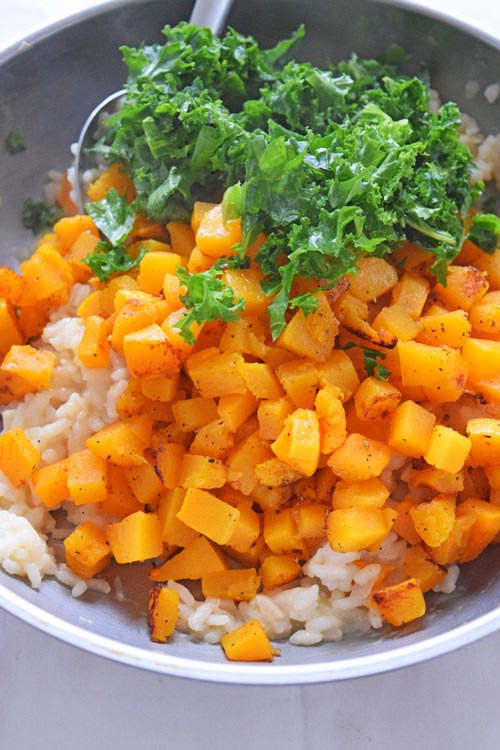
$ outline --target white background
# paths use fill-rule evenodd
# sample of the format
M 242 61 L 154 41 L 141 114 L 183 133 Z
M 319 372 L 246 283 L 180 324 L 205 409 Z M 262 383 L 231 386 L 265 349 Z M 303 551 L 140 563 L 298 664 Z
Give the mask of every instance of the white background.
M 81 652 L 31 628 L 10 615 L 0 612 L 0 750 L 101 750 L 137 750 L 215 748 L 241 750 L 319 750 L 326 748 L 349 750 L 470 750 L 498 750 L 500 746 L 500 632 L 457 652 L 417 666 L 377 677 L 317 686 L 274 688 L 249 688 L 198 683 L 146 673 Z M 84 0 L 0 0 L 0 47 L 46 23 L 93 4 Z M 423 4 L 454 11 L 490 32 L 500 35 L 500 3 L 496 0 L 427 0 Z

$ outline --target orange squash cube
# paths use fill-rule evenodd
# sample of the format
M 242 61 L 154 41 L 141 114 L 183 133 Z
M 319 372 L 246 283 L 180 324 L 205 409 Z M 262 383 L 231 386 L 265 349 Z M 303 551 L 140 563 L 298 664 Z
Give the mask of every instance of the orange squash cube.
M 35 493 L 47 508 L 52 509 L 56 507 L 69 497 L 69 492 L 67 484 L 68 468 L 67 458 L 56 463 L 41 467 L 33 472 L 31 479 L 32 486 Z
M 0 344 L 0 359 L 2 359 L 9 350 L 12 345 L 24 345 L 24 336 L 22 332 L 11 303 L 6 298 L 0 298 L 0 329 L 1 333 Z
M 186 488 L 193 488 L 207 490 L 222 487 L 226 481 L 226 468 L 222 461 L 208 456 L 204 456 L 196 454 L 186 453 L 181 457 L 178 479 L 179 486 Z
M 33 472 L 40 460 L 40 452 L 27 437 L 25 431 L 19 427 L 0 433 L 0 469 L 15 486 L 19 487 L 32 476 Z
M 351 433 L 347 437 L 342 446 L 332 453 L 327 463 L 336 475 L 347 481 L 357 481 L 379 476 L 390 461 L 392 454 L 391 448 L 379 441 L 367 437 L 359 433 Z
M 401 582 L 378 589 L 373 595 L 374 600 L 383 616 L 385 620 L 395 627 L 400 627 L 424 615 L 426 610 L 425 600 L 421 589 L 417 581 L 413 578 L 409 578 Z
M 447 269 L 446 284 L 437 283 L 432 291 L 452 310 L 459 308 L 468 312 L 486 293 L 489 285 L 485 274 L 474 266 L 467 266 L 449 265 Z
M 436 468 L 440 469 L 453 473 L 457 473 L 462 469 L 471 449 L 471 439 L 461 434 L 452 428 L 441 425 L 436 425 L 432 431 L 429 446 L 423 457 L 427 463 Z
M 312 476 L 318 467 L 320 455 L 320 433 L 318 417 L 314 410 L 298 408 L 285 419 L 283 430 L 278 437 L 271 445 L 272 450 L 278 458 L 288 464 L 295 470 L 307 476 Z
M 329 304 L 325 292 L 318 292 L 313 296 L 317 302 L 317 309 L 306 316 L 301 309 L 296 312 L 287 324 L 277 340 L 277 345 L 286 349 L 301 357 L 306 357 L 316 361 L 325 361 L 330 353 L 339 329 L 338 322 Z
M 404 455 L 416 458 L 420 458 L 428 449 L 436 419 L 434 414 L 412 400 L 407 400 L 397 407 L 390 418 L 387 442 L 390 447 Z
M 422 545 L 417 545 L 409 548 L 406 553 L 403 563 L 404 573 L 410 578 L 415 578 L 423 593 L 433 589 L 437 585 L 442 582 L 446 574 L 446 569 L 440 566 L 432 560 Z
M 287 584 L 298 578 L 302 575 L 302 568 L 293 555 L 268 555 L 263 561 L 260 567 L 259 572 L 263 586 L 265 590 L 271 590 Z
M 85 321 L 85 327 L 83 335 L 77 350 L 79 358 L 84 365 L 89 368 L 104 368 L 109 366 L 109 361 L 110 345 L 108 337 L 108 330 L 106 320 L 99 316 L 89 315 Z
M 221 500 L 211 493 L 204 490 L 189 487 L 186 491 L 182 505 L 176 517 L 185 524 L 218 544 L 223 545 L 227 544 L 231 538 L 240 515 L 239 511 Z
M 179 615 L 179 594 L 177 590 L 165 587 L 155 586 L 150 592 L 148 602 L 148 622 L 151 640 L 158 643 L 165 643 L 175 630 L 176 625 Z
M 367 506 L 355 506 L 331 510 L 327 520 L 327 535 L 330 546 L 335 552 L 355 552 L 375 547 L 379 545 L 387 535 L 390 530 L 386 514 L 378 507 L 365 505 Z
M 445 541 L 451 533 L 455 520 L 455 497 L 451 495 L 439 494 L 429 501 L 419 503 L 410 509 L 410 514 L 413 520 L 415 528 L 424 543 L 429 547 L 437 547 Z
M 127 366 L 134 377 L 141 378 L 155 378 L 177 372 L 180 368 L 180 364 L 178 351 L 172 345 L 162 328 L 158 324 L 154 323 L 136 331 L 125 335 L 123 339 L 123 352 Z
M 473 418 L 468 421 L 466 431 L 471 444 L 470 455 L 470 461 L 475 466 L 495 466 L 499 464 L 500 460 L 500 420 L 489 418 Z
M 339 480 L 335 484 L 332 495 L 332 506 L 334 509 L 345 508 L 356 506 L 363 506 L 382 507 L 389 497 L 390 493 L 385 484 L 378 477 L 373 477 L 365 480 L 350 482 Z
M 161 525 L 158 515 L 154 513 L 146 513 L 140 510 L 127 516 L 120 521 L 107 525 L 106 532 L 111 552 L 118 563 L 128 563 L 142 561 L 160 556 L 163 550 L 163 545 L 161 535 Z
M 67 460 L 67 476 L 66 483 L 71 498 L 76 505 L 91 503 L 98 503 L 104 501 L 107 495 L 107 463 L 105 459 L 95 454 L 90 449 L 86 448 L 69 456 Z
M 64 541 L 66 563 L 72 572 L 83 579 L 90 579 L 103 570 L 110 563 L 110 551 L 105 532 L 90 520 L 76 527 Z
M 209 597 L 230 599 L 236 602 L 249 601 L 256 595 L 260 586 L 261 579 L 254 568 L 242 568 L 221 571 L 209 572 L 201 576 L 201 581 L 202 593 L 205 598 Z
M 227 565 L 220 551 L 204 536 L 198 536 L 182 550 L 169 559 L 162 565 L 151 570 L 149 576 L 151 580 L 161 582 L 169 580 L 197 580 L 208 573 L 227 569 Z
M 274 656 L 279 655 L 279 650 L 275 649 L 270 642 L 262 626 L 259 621 L 254 619 L 249 621 L 242 626 L 224 635 L 221 640 L 221 644 L 228 659 L 232 661 L 241 661 L 245 662 L 262 661 L 273 661 Z
M 235 254 L 235 245 L 240 242 L 242 237 L 241 228 L 241 218 L 225 221 L 223 219 L 221 203 L 216 205 L 203 213 L 198 227 L 195 234 L 196 245 L 201 252 L 206 256 L 210 258 L 218 258 L 224 256 L 229 256 Z

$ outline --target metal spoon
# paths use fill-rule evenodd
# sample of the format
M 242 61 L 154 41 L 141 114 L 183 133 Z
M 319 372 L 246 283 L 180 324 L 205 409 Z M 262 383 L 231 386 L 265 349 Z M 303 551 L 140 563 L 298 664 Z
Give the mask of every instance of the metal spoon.
M 95 134 L 99 126 L 102 113 L 113 108 L 126 93 L 124 89 L 109 95 L 104 99 L 91 111 L 84 124 L 80 133 L 74 152 L 73 169 L 74 169 L 73 190 L 74 199 L 79 211 L 83 211 L 84 196 L 85 192 L 83 185 L 83 172 L 91 166 L 87 150 L 94 140 Z M 197 26 L 210 28 L 217 35 L 223 27 L 226 18 L 233 0 L 196 0 L 190 18 L 190 23 Z

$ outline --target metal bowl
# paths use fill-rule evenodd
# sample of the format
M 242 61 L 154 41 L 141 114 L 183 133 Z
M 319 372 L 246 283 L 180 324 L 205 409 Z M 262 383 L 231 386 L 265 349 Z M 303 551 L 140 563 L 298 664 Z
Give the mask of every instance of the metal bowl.
M 0 605 L 32 625 L 81 648 L 127 664 L 162 673 L 210 681 L 246 684 L 302 684 L 365 676 L 413 664 L 452 651 L 500 628 L 500 545 L 487 550 L 476 562 L 464 565 L 457 590 L 451 595 L 430 595 L 426 618 L 397 631 L 374 631 L 371 636 L 306 648 L 283 645 L 281 657 L 272 664 L 239 664 L 226 662 L 221 649 L 177 636 L 167 646 L 150 643 L 146 627 L 147 578 L 140 566 L 131 566 L 123 578 L 125 601 L 90 593 L 76 600 L 57 581 L 45 580 L 40 591 L 33 590 L 23 581 L 0 572 Z M 16 126 L 22 130 L 29 148 L 14 158 L 0 152 L 0 186 L 2 229 L 0 236 L 1 261 L 15 263 L 31 246 L 34 238 L 21 227 L 20 210 L 25 197 L 40 198 L 47 170 L 67 168 L 70 144 L 75 141 L 87 114 L 106 95 L 122 87 L 125 73 L 118 47 L 161 40 L 161 26 L 188 18 L 193 4 L 187 0 L 134 0 L 108 3 L 43 30 L 0 55 L 1 139 Z M 485 133 L 493 132 L 500 121 L 500 101 L 491 105 L 479 94 L 472 103 L 464 94 L 465 83 L 473 78 L 482 89 L 497 79 L 500 66 L 500 41 L 443 14 L 422 10 L 412 2 L 364 0 L 251 0 L 236 0 L 227 22 L 240 31 L 255 35 L 264 46 L 273 44 L 305 21 L 308 36 L 299 53 L 319 65 L 327 59 L 340 60 L 355 51 L 361 56 L 377 55 L 396 42 L 411 52 L 416 67 L 425 62 L 443 99 L 453 99 L 466 111 L 470 108 Z

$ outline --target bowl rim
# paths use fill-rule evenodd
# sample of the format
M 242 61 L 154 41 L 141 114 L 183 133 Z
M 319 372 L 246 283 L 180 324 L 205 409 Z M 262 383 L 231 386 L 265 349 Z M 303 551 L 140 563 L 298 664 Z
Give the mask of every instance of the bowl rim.
M 129 666 L 170 676 L 209 682 L 255 686 L 303 685 L 367 677 L 411 666 L 457 650 L 492 634 L 500 629 L 500 604 L 489 612 L 424 641 L 400 646 L 386 652 L 303 665 L 279 663 L 279 659 L 271 664 L 223 662 L 209 662 L 183 657 L 164 651 L 133 646 L 108 637 L 93 633 L 80 626 L 70 623 L 30 602 L 0 582 L 0 607 L 46 634 L 89 653 Z M 36 28 L 0 50 L 0 66 L 27 49 L 68 28 L 121 6 L 141 4 L 141 0 L 102 0 L 97 4 L 80 10 L 68 16 Z M 500 38 L 488 32 L 484 27 L 460 14 L 451 15 L 428 0 L 366 0 L 379 5 L 394 6 L 437 21 L 469 34 L 492 47 L 500 50 Z
M 500 605 L 488 613 L 424 641 L 400 646 L 390 651 L 332 661 L 318 662 L 311 664 L 279 664 L 279 658 L 272 663 L 209 662 L 183 657 L 161 650 L 151 650 L 123 643 L 112 638 L 96 634 L 45 611 L 0 584 L 0 606 L 13 615 L 48 635 L 82 650 L 128 666 L 166 675 L 199 681 L 254 686 L 304 685 L 346 680 L 376 675 L 408 667 L 457 650 L 492 634 L 500 628 Z

